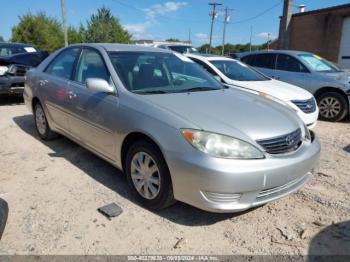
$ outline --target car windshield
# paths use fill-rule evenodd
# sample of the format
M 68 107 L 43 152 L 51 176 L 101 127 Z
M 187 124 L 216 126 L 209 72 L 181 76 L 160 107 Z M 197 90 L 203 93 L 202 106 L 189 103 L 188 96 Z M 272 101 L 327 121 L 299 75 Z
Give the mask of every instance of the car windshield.
M 312 54 L 300 54 L 299 57 L 310 67 L 315 71 L 318 72 L 327 72 L 331 73 L 335 72 L 339 72 L 342 70 L 332 63 L 316 55 Z
M 24 53 L 29 52 L 36 52 L 36 50 L 32 47 L 15 46 L 5 45 L 1 46 L 0 44 L 0 57 L 7 57 L 16 54 Z
M 240 81 L 265 81 L 270 79 L 266 77 L 265 76 L 254 69 L 253 69 L 247 65 L 241 62 L 232 60 L 213 60 L 215 61 L 210 61 L 211 63 L 230 79 Z
M 150 52 L 109 52 L 110 59 L 119 77 L 127 89 L 132 92 L 142 94 L 148 94 L 184 92 L 217 90 L 225 87 L 203 69 L 189 59 L 179 54 L 172 53 Z
M 170 49 L 176 52 L 183 53 L 181 54 L 192 53 L 199 53 L 197 49 L 193 47 L 189 46 L 168 46 Z

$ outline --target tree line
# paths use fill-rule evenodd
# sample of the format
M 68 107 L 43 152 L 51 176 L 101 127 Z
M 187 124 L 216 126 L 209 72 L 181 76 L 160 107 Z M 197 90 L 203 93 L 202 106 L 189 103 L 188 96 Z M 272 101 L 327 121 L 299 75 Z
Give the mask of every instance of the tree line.
M 55 18 L 49 17 L 43 11 L 36 14 L 28 13 L 19 17 L 19 23 L 12 28 L 12 35 L 11 42 L 21 42 L 30 44 L 42 50 L 52 52 L 64 46 L 64 34 L 61 23 Z M 96 13 L 92 14 L 85 24 L 81 24 L 78 28 L 71 26 L 68 27 L 68 40 L 69 44 L 88 42 L 121 43 L 131 43 L 131 34 L 123 28 L 119 21 L 119 19 L 114 16 L 109 8 L 103 7 L 98 9 Z

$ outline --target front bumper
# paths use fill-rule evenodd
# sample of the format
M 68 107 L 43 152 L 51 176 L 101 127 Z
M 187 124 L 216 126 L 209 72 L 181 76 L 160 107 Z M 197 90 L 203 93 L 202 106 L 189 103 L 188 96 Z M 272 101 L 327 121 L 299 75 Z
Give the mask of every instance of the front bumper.
M 3 94 L 21 94 L 23 93 L 24 85 L 24 76 L 10 76 L 6 75 L 4 76 L 0 76 L 0 95 Z
M 305 143 L 295 152 L 291 154 L 278 156 L 267 155 L 265 159 L 253 160 L 243 160 L 221 159 L 211 157 L 199 152 L 195 151 L 185 155 L 175 155 L 173 152 L 167 159 L 172 179 L 175 199 L 205 210 L 213 212 L 239 212 L 277 199 L 287 195 L 299 189 L 307 182 L 311 175 L 310 171 L 314 166 L 318 160 L 320 152 L 320 143 L 317 137 L 310 143 Z
M 315 111 L 311 113 L 305 113 L 299 109 L 297 110 L 297 114 L 302 120 L 309 129 L 313 129 L 316 126 L 318 117 L 319 115 L 319 108 L 317 107 Z

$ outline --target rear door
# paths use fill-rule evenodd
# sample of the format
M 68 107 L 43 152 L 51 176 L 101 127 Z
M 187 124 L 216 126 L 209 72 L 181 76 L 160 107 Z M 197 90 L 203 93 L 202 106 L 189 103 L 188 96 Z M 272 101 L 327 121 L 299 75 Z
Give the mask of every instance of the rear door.
M 113 160 L 115 157 L 115 146 L 114 131 L 117 125 L 117 114 L 119 103 L 117 96 L 104 93 L 98 93 L 88 90 L 86 86 L 86 80 L 89 78 L 101 78 L 113 85 L 109 72 L 101 55 L 98 50 L 91 48 L 84 48 L 76 67 L 72 81 L 70 81 L 69 87 L 73 95 L 72 102 L 70 107 L 71 117 L 70 122 L 71 130 L 71 134 L 82 142 L 106 157 Z
M 45 70 L 41 74 L 38 81 L 39 83 L 41 100 L 44 101 L 44 105 L 52 119 L 56 127 L 66 132 L 69 132 L 68 115 L 68 111 L 67 111 L 71 101 L 71 94 L 68 87 L 68 83 L 73 71 L 74 66 L 79 56 L 81 49 L 79 48 L 70 48 L 64 50 L 54 58 Z

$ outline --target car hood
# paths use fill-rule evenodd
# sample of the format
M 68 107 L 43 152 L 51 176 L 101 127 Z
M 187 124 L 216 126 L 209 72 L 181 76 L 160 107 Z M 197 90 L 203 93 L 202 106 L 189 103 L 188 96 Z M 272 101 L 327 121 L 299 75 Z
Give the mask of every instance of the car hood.
M 195 127 L 183 126 L 177 128 L 195 128 L 231 136 L 246 140 L 256 140 L 274 137 L 292 132 L 301 126 L 301 120 L 299 120 L 293 111 L 277 103 L 265 98 L 243 91 L 231 89 L 185 93 L 176 93 L 157 95 L 146 95 L 143 97 L 154 105 L 171 112 L 184 119 L 184 123 L 192 123 Z
M 273 80 L 269 80 L 265 81 L 233 81 L 229 83 L 235 85 L 245 88 L 251 89 L 259 92 L 263 92 L 284 101 L 301 100 L 306 100 L 312 98 L 312 94 L 309 92 L 299 87 L 281 81 Z
M 350 73 L 349 71 L 345 71 L 343 72 L 329 73 L 323 72 L 325 73 L 319 72 L 318 73 L 325 77 L 330 78 L 334 80 L 340 81 L 345 83 L 349 83 L 350 81 Z

